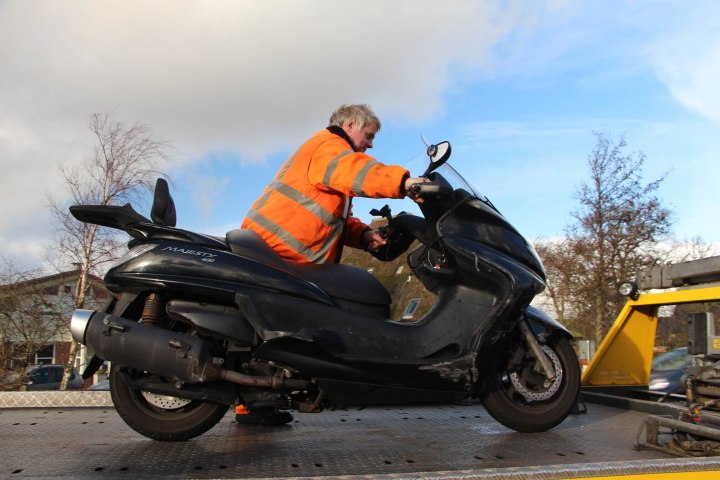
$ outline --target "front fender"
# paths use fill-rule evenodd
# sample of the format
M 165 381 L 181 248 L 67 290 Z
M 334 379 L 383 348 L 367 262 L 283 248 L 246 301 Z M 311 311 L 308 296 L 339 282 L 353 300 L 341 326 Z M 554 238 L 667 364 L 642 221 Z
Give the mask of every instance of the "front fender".
M 560 334 L 572 341 L 573 336 L 569 330 L 554 318 L 546 314 L 542 311 L 532 306 L 528 306 L 525 311 L 525 316 L 532 330 L 536 336 L 545 333 L 543 334 L 551 335 Z

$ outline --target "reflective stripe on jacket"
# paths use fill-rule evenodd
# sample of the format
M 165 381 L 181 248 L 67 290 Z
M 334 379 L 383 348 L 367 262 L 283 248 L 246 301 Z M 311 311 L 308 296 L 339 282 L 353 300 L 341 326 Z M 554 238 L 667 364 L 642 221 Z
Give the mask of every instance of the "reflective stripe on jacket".
M 362 235 L 368 228 L 363 222 L 351 216 L 351 198 L 355 196 L 378 198 L 402 198 L 401 184 L 408 171 L 401 167 L 384 165 L 365 153 L 354 151 L 346 139 L 326 129 L 315 134 L 293 155 L 284 164 L 274 179 L 255 203 L 243 222 L 242 227 L 253 229 L 282 257 L 292 261 L 320 263 L 335 262 L 342 242 L 350 247 L 363 248 Z

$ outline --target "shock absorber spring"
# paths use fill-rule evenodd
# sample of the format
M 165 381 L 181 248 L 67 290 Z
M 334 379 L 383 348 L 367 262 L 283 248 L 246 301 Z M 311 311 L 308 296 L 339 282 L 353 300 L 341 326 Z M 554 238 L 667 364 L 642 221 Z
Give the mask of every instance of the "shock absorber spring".
M 143 323 L 150 325 L 159 325 L 164 317 L 164 302 L 161 296 L 155 293 L 151 293 L 146 299 L 142 314 Z

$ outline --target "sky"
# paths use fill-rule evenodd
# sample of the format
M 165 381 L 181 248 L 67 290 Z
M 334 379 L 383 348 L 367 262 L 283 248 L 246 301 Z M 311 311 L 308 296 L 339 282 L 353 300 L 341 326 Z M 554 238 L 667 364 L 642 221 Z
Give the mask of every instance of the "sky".
M 720 2 L 659 0 L 433 1 L 428 0 L 341 2 L 327 0 L 151 1 L 0 0 L 0 256 L 17 265 L 43 265 L 56 235 L 46 200 L 66 198 L 60 167 L 81 163 L 91 157 L 95 143 L 89 124 L 92 113 L 107 114 L 126 125 L 142 124 L 172 147 L 169 161 L 160 166 L 170 179 L 181 228 L 217 235 L 238 227 L 249 208 L 288 156 L 314 132 L 325 127 L 332 110 L 344 103 L 369 103 L 384 123 L 369 153 L 384 163 L 404 165 L 417 175 L 423 167 L 421 134 L 433 141 L 449 140 L 454 148 L 450 162 L 530 240 L 556 238 L 572 222 L 578 188 L 589 179 L 587 160 L 597 141 L 594 131 L 627 142 L 626 154 L 646 156 L 641 176 L 648 183 L 665 176 L 657 193 L 663 205 L 673 212 L 673 237 L 680 241 L 699 237 L 706 242 L 720 242 L 716 188 L 720 183 Z M 353 213 L 368 222 L 370 209 L 389 203 L 395 212 L 412 208 L 401 200 L 356 200 Z

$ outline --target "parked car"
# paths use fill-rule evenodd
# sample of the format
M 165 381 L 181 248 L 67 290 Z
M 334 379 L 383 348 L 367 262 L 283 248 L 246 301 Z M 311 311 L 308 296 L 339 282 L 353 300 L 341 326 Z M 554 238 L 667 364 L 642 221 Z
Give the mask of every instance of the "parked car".
M 652 363 L 649 385 L 649 390 L 660 393 L 684 393 L 686 376 L 684 371 L 691 363 L 693 356 L 688 353 L 688 348 L 684 347 L 671 350 L 656 357 Z
M 25 374 L 24 383 L 25 389 L 29 391 L 46 390 L 58 390 L 62 381 L 64 365 L 45 364 L 28 367 Z M 76 390 L 82 387 L 83 380 L 77 371 L 73 369 L 68 385 L 68 390 Z

